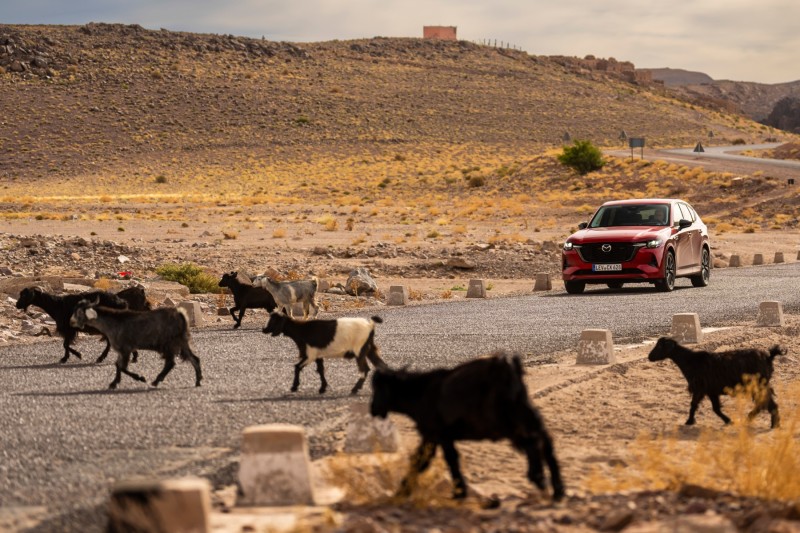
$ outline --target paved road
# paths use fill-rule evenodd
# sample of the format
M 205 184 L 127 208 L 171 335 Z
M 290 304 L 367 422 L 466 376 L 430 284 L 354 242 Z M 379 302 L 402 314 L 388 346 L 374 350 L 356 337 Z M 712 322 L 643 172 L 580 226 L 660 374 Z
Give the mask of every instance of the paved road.
M 800 161 L 794 160 L 766 159 L 742 155 L 735 153 L 750 150 L 763 150 L 774 149 L 783 143 L 767 143 L 765 144 L 729 146 L 704 146 L 704 152 L 694 152 L 694 148 L 666 150 L 662 150 L 661 153 L 675 154 L 703 159 L 703 158 L 718 159 L 756 164 L 768 167 L 783 167 L 800 171 Z
M 288 394 L 296 348 L 288 339 L 267 337 L 257 329 L 263 324 L 245 318 L 245 330 L 209 329 L 195 332 L 194 344 L 203 364 L 206 381 L 200 389 L 193 388 L 193 372 L 188 364 L 179 365 L 158 390 L 125 379 L 117 392 L 105 389 L 113 376 L 113 366 L 84 363 L 54 364 L 63 353 L 57 342 L 0 348 L 0 521 L 21 506 L 46 506 L 48 514 L 41 531 L 100 531 L 109 487 L 113 481 L 137 475 L 177 476 L 189 474 L 203 475 L 220 484 L 233 482 L 241 430 L 248 425 L 275 422 L 299 423 L 307 427 L 312 457 L 324 456 L 340 445 L 351 398 L 346 394 L 356 379 L 355 365 L 350 361 L 328 363 L 329 394 L 317 395 L 318 380 L 311 368 L 305 371 L 299 394 Z M 800 263 L 789 264 L 713 271 L 711 286 L 694 290 L 687 280 L 679 280 L 677 290 L 668 294 L 633 287 L 616 293 L 591 286 L 584 295 L 570 296 L 563 293 L 467 301 L 379 310 L 386 323 L 378 326 L 377 340 L 388 363 L 421 369 L 452 364 L 500 347 L 522 351 L 530 363 L 545 358 L 549 352 L 574 347 L 582 328 L 611 328 L 618 344 L 668 333 L 672 313 L 699 312 L 703 326 L 721 325 L 744 318 L 754 320 L 760 300 L 781 300 L 787 312 L 800 313 Z M 145 353 L 136 368 L 152 379 L 160 368 L 155 354 Z M 99 354 L 101 343 L 89 337 L 78 344 L 91 357 Z M 368 400 L 368 387 L 359 399 Z

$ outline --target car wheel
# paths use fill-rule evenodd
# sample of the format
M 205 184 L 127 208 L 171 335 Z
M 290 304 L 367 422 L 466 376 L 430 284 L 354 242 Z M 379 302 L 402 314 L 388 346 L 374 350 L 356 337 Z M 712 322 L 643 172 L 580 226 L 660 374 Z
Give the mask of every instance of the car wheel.
M 665 277 L 655 283 L 657 289 L 664 292 L 670 292 L 674 289 L 676 273 L 676 265 L 674 253 L 672 251 L 668 251 L 664 259 L 664 276 Z
M 607 283 L 608 288 L 613 289 L 620 289 L 624 286 L 623 282 L 609 282 L 611 283 Z
M 567 293 L 572 294 L 580 294 L 584 292 L 585 286 L 585 282 L 571 281 L 565 281 L 565 286 Z
M 710 254 L 708 249 L 704 247 L 702 252 L 701 267 L 700 274 L 690 277 L 693 287 L 704 287 L 709 284 L 710 276 Z

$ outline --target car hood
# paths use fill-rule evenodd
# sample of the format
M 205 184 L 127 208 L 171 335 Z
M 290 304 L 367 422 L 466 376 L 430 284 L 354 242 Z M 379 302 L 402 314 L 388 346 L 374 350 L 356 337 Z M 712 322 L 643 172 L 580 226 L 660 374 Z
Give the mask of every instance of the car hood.
M 577 232 L 570 236 L 568 240 L 576 244 L 596 243 L 605 242 L 643 242 L 658 238 L 667 239 L 670 235 L 673 228 L 665 227 L 637 226 L 630 227 L 614 227 L 588 228 Z

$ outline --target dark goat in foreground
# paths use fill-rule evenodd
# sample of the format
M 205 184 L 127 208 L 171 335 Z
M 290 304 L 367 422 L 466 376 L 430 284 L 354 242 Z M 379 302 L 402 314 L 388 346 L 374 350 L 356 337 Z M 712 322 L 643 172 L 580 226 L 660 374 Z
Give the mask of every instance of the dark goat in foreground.
M 749 415 L 751 419 L 766 408 L 771 414 L 771 428 L 779 426 L 779 413 L 773 390 L 769 383 L 773 373 L 773 362 L 775 357 L 787 352 L 776 344 L 768 352 L 760 349 L 740 349 L 721 352 L 695 351 L 684 347 L 672 339 L 663 336 L 657 342 L 648 357 L 650 361 L 660 361 L 668 358 L 673 360 L 682 372 L 688 383 L 688 389 L 692 396 L 689 416 L 685 425 L 695 425 L 695 415 L 700 401 L 707 395 L 712 404 L 713 411 L 728 425 L 732 420 L 721 412 L 720 396 L 724 394 L 732 394 L 736 387 L 746 385 L 747 376 L 753 376 L 764 389 L 754 399 L 756 405 Z
M 243 282 L 236 271 L 223 274 L 219 284 L 220 287 L 225 287 L 229 288 L 234 298 L 234 307 L 230 308 L 229 311 L 235 322 L 234 329 L 239 328 L 243 317 L 247 308 L 255 309 L 262 308 L 271 313 L 276 307 L 275 299 L 265 288 L 247 283 Z M 239 310 L 239 315 L 237 319 L 235 312 Z
M 466 498 L 467 485 L 460 470 L 458 453 L 453 442 L 459 440 L 492 440 L 509 439 L 514 447 L 528 455 L 528 478 L 540 489 L 545 490 L 545 479 L 542 463 L 543 459 L 549 467 L 554 500 L 560 500 L 565 494 L 558 463 L 555 457 L 550 436 L 539 413 L 530 401 L 522 377 L 524 372 L 518 355 L 499 352 L 487 358 L 476 359 L 451 369 L 439 369 L 423 372 L 380 370 L 373 375 L 373 396 L 371 404 L 371 415 L 385 418 L 390 411 L 405 414 L 413 420 L 421 437 L 421 442 L 411 461 L 411 466 L 398 491 L 398 496 L 408 496 L 412 490 L 420 473 L 426 470 L 435 454 L 437 446 L 441 446 L 454 483 L 454 498 Z
M 98 301 L 81 300 L 77 305 L 70 322 L 73 327 L 83 328 L 88 326 L 96 329 L 105 335 L 113 347 L 119 354 L 116 364 L 116 376 L 108 387 L 114 389 L 119 383 L 123 372 L 138 381 L 145 382 L 145 378 L 127 369 L 131 353 L 135 350 L 142 349 L 158 351 L 165 360 L 164 367 L 151 385 L 157 386 L 175 366 L 175 355 L 179 354 L 183 360 L 188 360 L 194 368 L 196 377 L 196 386 L 200 386 L 202 376 L 199 359 L 192 351 L 190 345 L 189 319 L 184 309 L 163 308 L 147 311 L 137 311 L 113 309 L 100 306 Z
M 78 302 L 88 298 L 93 299 L 98 298 L 101 304 L 108 307 L 122 309 L 126 307 L 127 303 L 117 296 L 103 291 L 89 291 L 77 294 L 56 295 L 45 292 L 38 286 L 23 288 L 16 303 L 16 309 L 25 310 L 32 305 L 42 308 L 56 323 L 56 330 L 64 339 L 63 345 L 65 352 L 63 358 L 58 362 L 66 364 L 71 353 L 80 359 L 82 354 L 70 346 L 77 336 L 80 329 L 70 325 L 70 319 Z M 110 348 L 108 341 L 106 347 L 97 361 L 102 361 L 106 356 Z M 101 333 L 91 328 L 82 331 L 89 334 L 99 334 Z
M 374 341 L 374 329 L 376 323 L 382 323 L 381 317 L 375 316 L 371 319 L 346 317 L 336 319 L 299 321 L 281 313 L 270 313 L 270 318 L 262 333 L 277 336 L 282 334 L 292 339 L 298 347 L 300 360 L 295 366 L 295 373 L 291 391 L 296 392 L 299 386 L 300 371 L 314 360 L 321 380 L 320 395 L 327 390 L 327 382 L 324 375 L 323 358 L 355 358 L 361 375 L 350 393 L 355 395 L 362 387 L 369 372 L 368 359 L 377 368 L 386 368 L 385 362 L 381 359 Z

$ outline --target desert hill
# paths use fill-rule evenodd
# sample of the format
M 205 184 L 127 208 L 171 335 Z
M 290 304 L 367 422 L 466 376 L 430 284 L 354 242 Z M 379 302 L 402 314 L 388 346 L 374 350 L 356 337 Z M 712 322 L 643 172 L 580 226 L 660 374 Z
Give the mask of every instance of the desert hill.
M 462 150 L 477 144 L 491 150 L 527 153 L 561 145 L 564 132 L 608 146 L 619 145 L 620 132 L 649 138 L 648 146 L 691 145 L 712 129 L 720 142 L 737 138 L 759 141 L 771 133 L 738 117 L 700 109 L 615 79 L 577 75 L 545 57 L 468 43 L 392 38 L 300 44 L 274 42 L 232 36 L 145 30 L 141 27 L 92 23 L 84 26 L 0 26 L 0 116 L 0 178 L 55 180 L 64 177 L 115 175 L 132 180 L 142 170 L 150 176 L 169 174 L 178 168 L 185 174 L 269 159 L 306 160 L 313 154 L 370 154 L 385 151 L 396 153 L 409 146 Z

